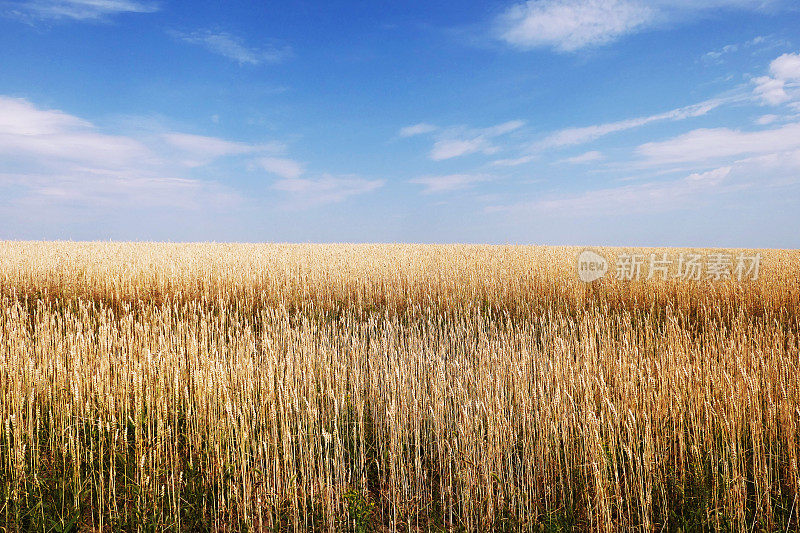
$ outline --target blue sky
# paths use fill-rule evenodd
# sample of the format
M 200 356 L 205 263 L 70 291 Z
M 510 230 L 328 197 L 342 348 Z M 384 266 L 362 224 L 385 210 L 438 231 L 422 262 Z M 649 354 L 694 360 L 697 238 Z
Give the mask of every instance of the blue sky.
M 469 2 L 190 2 L 130 0 L 0 0 L 0 239 L 434 242 L 753 247 L 800 247 L 800 6 L 790 0 L 552 0 Z

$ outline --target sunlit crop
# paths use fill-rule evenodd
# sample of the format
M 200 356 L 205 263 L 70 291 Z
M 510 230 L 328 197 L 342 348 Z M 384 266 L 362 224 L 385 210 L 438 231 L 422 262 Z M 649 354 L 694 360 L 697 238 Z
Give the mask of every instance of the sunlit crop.
M 581 282 L 574 271 L 578 248 L 495 246 L 0 243 L 0 479 L 3 491 L 0 524 L 10 531 L 159 531 L 301 531 L 663 530 L 797 530 L 800 486 L 800 252 L 764 251 L 758 281 L 613 280 L 613 273 L 589 285 Z M 621 250 L 598 249 L 611 258 Z

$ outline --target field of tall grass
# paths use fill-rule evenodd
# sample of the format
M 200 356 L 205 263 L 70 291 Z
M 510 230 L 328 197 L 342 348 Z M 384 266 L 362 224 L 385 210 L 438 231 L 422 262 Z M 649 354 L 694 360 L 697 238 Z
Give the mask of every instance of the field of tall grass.
M 612 272 L 589 285 L 579 281 L 575 267 L 580 248 L 498 246 L 41 243 L 0 242 L 0 526 L 5 531 L 463 531 L 644 530 L 798 531 L 800 479 L 800 251 L 762 251 L 758 280 L 615 280 Z M 614 262 L 624 249 L 596 249 Z M 637 250 L 675 255 L 681 250 Z

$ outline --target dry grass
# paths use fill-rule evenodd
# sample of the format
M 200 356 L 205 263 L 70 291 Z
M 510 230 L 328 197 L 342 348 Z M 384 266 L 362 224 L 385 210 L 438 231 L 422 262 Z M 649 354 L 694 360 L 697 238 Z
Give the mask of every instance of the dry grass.
M 308 530 L 735 530 L 798 531 L 800 426 L 800 251 L 764 251 L 759 281 L 600 281 L 584 286 L 575 275 L 576 248 L 378 245 L 229 245 L 0 243 L 0 477 L 3 493 L 0 523 L 9 531 Z M 610 259 L 623 250 L 604 249 Z

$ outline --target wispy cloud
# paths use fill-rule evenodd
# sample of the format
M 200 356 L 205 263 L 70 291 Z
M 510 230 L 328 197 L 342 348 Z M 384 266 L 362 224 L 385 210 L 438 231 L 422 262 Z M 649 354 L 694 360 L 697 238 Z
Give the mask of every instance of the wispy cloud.
M 480 136 L 468 139 L 442 139 L 435 142 L 430 154 L 430 158 L 435 161 L 440 161 L 478 152 L 486 154 L 492 154 L 497 152 L 497 148 L 491 144 L 487 138 Z
M 759 125 L 767 125 L 775 122 L 780 118 L 778 115 L 772 114 L 766 114 L 759 117 L 754 122 Z
M 653 165 L 661 165 L 688 162 L 698 162 L 756 154 L 776 153 L 800 148 L 800 123 L 791 123 L 778 128 L 751 132 L 746 132 L 726 128 L 698 129 L 665 141 L 645 143 L 636 148 L 637 153 L 646 158 L 647 163 Z
M 598 151 L 589 151 L 578 155 L 563 159 L 558 162 L 562 163 L 577 164 L 582 164 L 594 162 L 598 161 L 603 159 L 603 154 Z
M 747 49 L 751 49 L 755 47 L 762 48 L 771 48 L 785 43 L 781 40 L 777 40 L 769 36 L 760 35 L 741 43 L 733 43 L 727 44 L 717 49 L 705 53 L 701 58 L 704 62 L 719 63 L 724 62 L 725 57 Z
M 85 130 L 91 128 L 91 123 L 58 110 L 46 110 L 40 109 L 24 99 L 0 96 L 0 135 L 9 136 L 32 136 L 54 134 L 65 131 Z
M 408 137 L 436 132 L 434 144 L 429 154 L 431 160 L 440 161 L 474 153 L 493 154 L 500 150 L 493 144 L 492 140 L 521 128 L 526 122 L 519 120 L 512 120 L 493 126 L 479 129 L 460 127 L 453 127 L 442 129 L 423 123 L 407 127 L 400 130 L 400 137 Z
M 504 213 L 526 216 L 535 214 L 551 216 L 555 215 L 573 218 L 585 216 L 667 212 L 697 208 L 723 195 L 750 194 L 754 191 L 793 190 L 795 195 L 800 181 L 800 149 L 773 153 L 731 161 L 723 166 L 713 166 L 709 169 L 693 172 L 677 179 L 652 181 L 590 190 L 572 194 L 557 194 L 534 200 L 486 207 L 487 212 Z
M 732 167 L 720 167 L 703 173 L 693 173 L 682 179 L 664 182 L 653 182 L 589 191 L 577 196 L 539 201 L 538 208 L 549 211 L 572 211 L 576 213 L 599 212 L 643 212 L 676 208 L 685 204 L 688 199 L 701 193 L 707 194 L 712 190 L 717 188 L 728 178 Z
M 719 98 L 708 100 L 700 103 L 679 108 L 662 113 L 596 125 L 563 129 L 549 135 L 542 140 L 535 143 L 532 147 L 536 152 L 547 149 L 582 144 L 595 140 L 606 135 L 639 127 L 658 121 L 676 121 L 694 117 L 698 117 L 706 114 L 727 102 L 734 101 L 734 98 Z
M 24 99 L 0 96 L 0 202 L 5 208 L 36 212 L 80 208 L 87 217 L 121 213 L 136 214 L 140 209 L 155 208 L 220 211 L 245 206 L 254 201 L 266 206 L 301 209 L 336 203 L 378 190 L 385 185 L 385 181 L 352 175 L 319 174 L 307 178 L 304 164 L 285 156 L 286 146 L 279 142 L 248 143 L 201 135 L 163 130 L 151 124 L 138 128 L 136 136 L 107 133 L 90 121 L 59 110 L 42 108 Z M 222 176 L 232 169 L 262 169 L 278 177 L 265 183 L 264 188 L 273 190 L 268 198 L 245 198 L 234 185 L 211 179 L 197 178 L 222 169 Z
M 51 161 L 87 165 L 123 164 L 128 162 L 145 160 L 152 156 L 149 150 L 139 141 L 123 136 L 98 133 L 89 122 L 56 110 L 41 110 L 25 100 L 0 96 L 0 154 L 15 160 L 24 159 L 36 159 L 43 165 Z
M 224 207 L 238 204 L 242 200 L 237 193 L 217 183 L 177 177 L 165 177 L 159 173 L 147 169 L 130 170 L 93 169 L 76 167 L 57 173 L 0 173 L 0 190 L 9 186 L 24 191 L 14 202 L 19 205 L 38 209 L 43 206 L 62 205 L 85 208 L 92 210 L 107 208 L 175 208 L 192 210 Z
M 409 181 L 412 183 L 424 185 L 423 194 L 428 194 L 441 193 L 470 188 L 474 186 L 478 183 L 490 180 L 491 176 L 480 174 L 449 174 L 451 175 L 433 176 L 427 176 L 416 178 Z
M 711 10 L 723 8 L 753 10 L 778 5 L 780 2 L 737 0 L 651 0 L 646 2 L 639 0 L 530 0 L 513 5 L 495 20 L 495 32 L 499 39 L 516 48 L 525 49 L 540 47 L 550 47 L 563 52 L 573 52 L 583 48 L 607 44 L 630 34 L 639 32 L 664 24 L 704 15 Z
M 491 138 L 506 134 L 514 131 L 525 125 L 525 121 L 521 120 L 511 120 L 513 121 L 508 121 L 501 124 L 480 130 L 481 135 Z
M 536 159 L 536 156 L 531 155 L 527 155 L 516 158 L 508 158 L 496 160 L 492 162 L 492 165 L 497 166 L 513 167 L 522 165 L 530 162 Z
M 204 165 L 211 161 L 221 157 L 236 155 L 263 153 L 278 153 L 285 149 L 284 143 L 276 142 L 253 144 L 231 141 L 214 137 L 175 132 L 169 132 L 161 135 L 163 140 L 177 151 L 177 155 L 185 166 L 191 167 Z
M 193 33 L 171 32 L 175 37 L 187 43 L 201 46 L 210 51 L 234 61 L 242 65 L 258 65 L 264 63 L 272 64 L 282 62 L 292 55 L 289 47 L 278 48 L 273 46 L 258 48 L 246 45 L 242 39 L 229 33 L 209 31 L 198 31 Z
M 288 194 L 288 202 L 283 203 L 283 207 L 290 209 L 303 209 L 328 204 L 341 202 L 351 197 L 370 193 L 384 186 L 385 180 L 368 179 L 353 175 L 335 176 L 328 174 L 323 174 L 318 177 L 302 177 L 306 172 L 305 165 L 292 159 L 281 157 L 263 157 L 254 161 L 253 165 L 282 178 L 272 183 L 272 189 Z
M 425 123 L 420 123 L 401 128 L 399 132 L 399 136 L 405 138 L 424 134 L 432 132 L 438 130 L 437 126 Z
M 725 185 L 733 168 L 727 166 L 700 173 L 693 173 L 683 178 L 669 181 L 658 181 L 591 190 L 579 194 L 556 196 L 533 201 L 528 201 L 505 205 L 498 205 L 487 207 L 486 212 L 496 212 L 554 214 L 569 216 L 588 216 L 600 214 L 639 213 L 645 212 L 668 211 L 687 207 L 688 203 L 704 198 L 711 194 L 717 194 L 747 187 L 741 183 Z
M 135 0 L 30 0 L 10 2 L 5 10 L 9 14 L 29 18 L 52 19 L 68 19 L 82 21 L 103 19 L 113 15 L 127 13 L 151 13 L 159 10 L 159 4 L 154 2 L 146 2 Z
M 12 198 L 9 187 L 14 189 L 13 201 L 31 206 L 60 203 L 73 206 L 99 207 L 108 206 L 169 206 L 187 208 L 218 206 L 239 197 L 233 191 L 215 182 L 192 179 L 185 174 L 186 169 L 172 163 L 172 154 L 164 152 L 165 144 L 160 142 L 149 145 L 146 141 L 127 136 L 100 132 L 91 122 L 58 110 L 42 109 L 27 100 L 0 96 L 0 163 L 4 171 L 0 176 L 0 196 Z M 214 146 L 212 138 L 206 138 L 205 146 Z M 181 134 L 171 134 L 173 139 L 182 139 Z
M 703 59 L 709 61 L 717 61 L 725 55 L 738 51 L 740 45 L 736 44 L 728 44 L 716 50 L 710 51 L 703 55 Z
M 275 182 L 272 188 L 290 194 L 291 202 L 285 206 L 291 208 L 306 208 L 323 204 L 338 203 L 352 197 L 372 192 L 384 186 L 385 180 L 372 180 L 356 176 L 334 176 L 326 174 L 319 178 L 282 179 Z
M 304 172 L 304 165 L 292 159 L 275 157 L 264 157 L 255 161 L 256 165 L 270 173 L 274 174 L 286 179 L 292 179 L 300 177 Z

